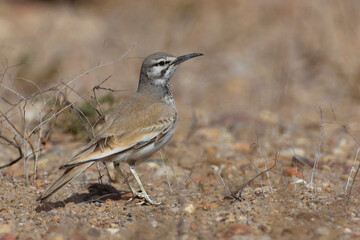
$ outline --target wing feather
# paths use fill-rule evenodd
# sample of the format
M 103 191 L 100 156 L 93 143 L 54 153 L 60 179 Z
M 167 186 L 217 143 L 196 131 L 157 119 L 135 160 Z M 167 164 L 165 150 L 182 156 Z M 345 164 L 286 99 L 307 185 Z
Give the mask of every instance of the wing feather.
M 169 105 L 162 103 L 153 103 L 144 110 L 140 111 L 142 118 L 136 120 L 132 118 L 126 117 L 122 119 L 113 120 L 112 125 L 103 127 L 98 135 L 78 154 L 67 163 L 60 168 L 67 168 L 77 166 L 89 162 L 104 159 L 115 154 L 120 154 L 129 150 L 136 150 L 153 142 L 161 140 L 176 122 L 177 115 L 175 110 Z M 83 153 L 94 146 L 94 151 L 84 156 L 78 157 Z M 136 124 L 140 122 L 141 124 Z

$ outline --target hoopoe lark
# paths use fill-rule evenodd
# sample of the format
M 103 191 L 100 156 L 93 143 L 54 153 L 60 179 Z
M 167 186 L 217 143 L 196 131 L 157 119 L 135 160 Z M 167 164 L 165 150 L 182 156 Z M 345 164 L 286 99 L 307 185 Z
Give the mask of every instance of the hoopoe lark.
M 135 165 L 144 161 L 154 153 L 161 149 L 170 139 L 174 133 L 177 121 L 177 112 L 174 99 L 169 84 L 170 79 L 178 67 L 180 63 L 203 54 L 199 53 L 193 53 L 177 57 L 164 53 L 159 52 L 152 54 L 145 59 L 142 64 L 137 92 L 131 97 L 120 104 L 109 116 L 102 127 L 91 141 L 76 155 L 68 162 L 59 168 L 65 170 L 64 174 L 59 178 L 42 193 L 38 200 L 43 201 L 47 199 L 65 185 L 98 161 L 105 162 L 113 162 L 114 166 L 116 180 L 122 175 L 132 192 L 133 196 L 130 200 L 136 197 L 140 197 L 150 204 L 161 204 L 150 199 L 135 169 Z M 122 162 L 128 163 L 130 170 L 141 189 L 141 193 L 136 191 L 130 184 L 121 169 L 120 164 Z

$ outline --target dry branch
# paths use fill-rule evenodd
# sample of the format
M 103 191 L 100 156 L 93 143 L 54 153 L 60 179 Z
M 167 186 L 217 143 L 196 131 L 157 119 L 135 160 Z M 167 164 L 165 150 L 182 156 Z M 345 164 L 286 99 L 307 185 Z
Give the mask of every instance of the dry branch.
M 24 160 L 24 173 L 26 180 L 28 184 L 28 179 L 27 160 L 31 159 L 34 160 L 33 172 L 34 174 L 34 180 L 36 180 L 37 170 L 37 165 L 39 154 L 43 150 L 44 142 L 49 139 L 53 128 L 59 115 L 68 109 L 79 119 L 81 125 L 87 132 L 91 139 L 94 135 L 94 127 L 97 122 L 94 125 L 76 104 L 82 99 L 97 112 L 100 118 L 105 118 L 102 109 L 98 110 L 93 104 L 84 98 L 90 92 L 80 95 L 72 86 L 72 84 L 86 75 L 98 69 L 118 62 L 122 60 L 132 48 L 131 46 L 122 56 L 115 60 L 110 62 L 98 65 L 72 79 L 68 83 L 63 82 L 43 91 L 36 83 L 31 80 L 23 78 L 13 78 L 8 72 L 9 68 L 7 63 L 3 64 L 3 70 L 0 74 L 0 88 L 5 89 L 3 91 L 13 95 L 17 100 L 12 101 L 3 96 L 0 98 L 8 107 L 6 111 L 0 111 L 0 122 L 2 129 L 0 132 L 0 138 L 4 141 L 3 143 L 14 147 L 19 153 L 18 157 L 1 166 L 0 169 L 6 168 L 15 164 L 22 159 Z M 28 96 L 24 96 L 4 82 L 5 76 L 11 80 L 17 79 L 33 85 L 38 91 Z M 116 91 L 109 88 L 104 88 L 100 86 L 110 78 L 110 76 L 92 89 L 96 103 L 101 108 L 100 103 L 97 99 L 95 91 L 98 90 Z M 69 94 L 76 94 L 77 96 L 74 101 L 69 101 Z M 33 111 L 32 119 L 28 119 L 30 115 L 28 111 Z M 10 137 L 5 134 L 3 130 L 7 131 Z
M 247 186 L 254 180 L 266 173 L 267 173 L 276 167 L 277 163 L 277 161 L 278 153 L 276 153 L 274 161 L 275 161 L 273 166 L 269 168 L 262 171 L 244 183 L 240 186 L 238 190 L 232 192 L 230 196 L 226 196 L 226 198 L 229 198 L 241 201 L 243 200 L 242 193 L 246 186 Z

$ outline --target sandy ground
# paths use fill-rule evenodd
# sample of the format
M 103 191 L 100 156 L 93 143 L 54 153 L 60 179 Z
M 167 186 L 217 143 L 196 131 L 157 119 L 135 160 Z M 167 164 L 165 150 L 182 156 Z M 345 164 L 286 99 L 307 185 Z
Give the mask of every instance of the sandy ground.
M 121 91 L 99 90 L 98 96 L 108 96 L 101 104 L 106 114 L 120 102 L 136 90 L 139 69 L 143 58 L 154 51 L 163 51 L 178 55 L 201 51 L 205 56 L 190 61 L 179 68 L 171 83 L 179 113 L 179 123 L 175 134 L 163 151 L 136 168 L 152 199 L 163 202 L 161 206 L 139 205 L 140 199 L 127 203 L 131 195 L 125 183 L 110 183 L 103 165 L 93 166 L 56 194 L 46 203 L 38 203 L 35 198 L 62 173 L 58 168 L 76 153 L 87 141 L 87 136 L 72 111 L 63 111 L 56 119 L 54 125 L 47 124 L 45 130 L 51 129 L 36 163 L 30 157 L 24 166 L 24 160 L 0 171 L 0 239 L 240 239 L 360 239 L 359 219 L 359 179 L 354 177 L 359 164 L 356 158 L 359 134 L 359 35 L 360 5 L 356 2 L 343 3 L 332 1 L 326 4 L 309 1 L 195 1 L 107 1 L 100 3 L 93 1 L 6 1 L 0 3 L 0 58 L 3 68 L 1 72 L 1 136 L 21 140 L 4 116 L 25 134 L 38 124 L 41 101 L 32 97 L 28 103 L 25 117 L 18 113 L 22 108 L 11 108 L 23 97 L 76 78 L 67 94 L 68 99 L 84 111 L 84 102 L 91 97 L 93 87 L 109 77 L 102 87 Z M 1 138 L 0 151 L 0 165 L 5 164 L 17 157 L 17 150 Z M 107 63 L 83 76 L 79 76 L 95 67 Z M 254 177 L 269 168 L 272 169 L 249 182 Z M 34 181 L 34 165 L 38 167 Z M 50 111 L 49 106 L 40 111 Z

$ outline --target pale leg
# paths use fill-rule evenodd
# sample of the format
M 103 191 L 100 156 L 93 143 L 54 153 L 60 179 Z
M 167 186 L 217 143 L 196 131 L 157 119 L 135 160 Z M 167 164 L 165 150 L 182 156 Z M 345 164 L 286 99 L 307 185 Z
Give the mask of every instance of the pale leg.
M 136 192 L 126 177 L 120 166 L 120 162 L 114 162 L 113 165 L 114 165 L 115 175 L 115 181 L 116 183 L 120 183 L 120 179 L 121 177 L 119 176 L 123 176 L 122 177 L 125 181 L 128 187 L 129 187 L 133 194 L 133 196 L 135 192 L 136 194 Z
M 162 202 L 157 202 L 150 199 L 150 198 L 146 192 L 146 191 L 136 171 L 135 172 L 135 167 L 132 163 L 132 165 L 129 165 L 131 173 L 132 173 L 141 189 L 142 193 L 141 195 L 144 195 L 141 197 L 145 198 L 145 200 L 151 204 L 156 205 L 160 205 L 161 203 Z M 136 193 L 137 195 L 139 194 L 137 193 Z M 134 194 L 134 191 L 133 192 Z
M 114 162 L 113 165 L 114 165 L 115 175 L 115 181 L 118 183 L 120 183 L 121 176 L 125 181 L 127 185 L 131 191 L 133 196 L 127 201 L 126 202 L 125 204 L 132 201 L 137 197 L 141 198 L 145 198 L 146 199 L 145 195 L 142 193 L 137 192 L 131 185 L 126 176 L 122 170 L 120 166 L 120 162 Z M 142 201 L 140 204 L 143 203 Z

